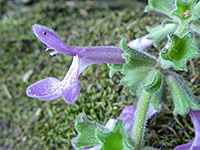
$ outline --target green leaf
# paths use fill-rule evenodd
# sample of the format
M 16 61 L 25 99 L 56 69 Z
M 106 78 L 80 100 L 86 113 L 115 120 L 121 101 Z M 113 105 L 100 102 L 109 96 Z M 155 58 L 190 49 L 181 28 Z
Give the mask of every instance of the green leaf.
M 147 90 L 148 93 L 149 91 L 152 95 L 159 96 L 158 91 L 162 91 L 160 89 L 163 83 L 163 74 L 158 70 L 156 70 L 155 68 L 147 72 L 149 74 L 142 80 L 141 80 L 137 87 L 136 93 L 137 97 L 139 97 L 143 89 Z M 154 101 L 158 100 L 156 99 L 157 100 L 152 100 Z M 158 98 L 157 96 L 156 98 Z
M 100 150 L 133 150 L 133 148 L 129 142 L 129 139 L 128 134 L 125 133 L 122 121 L 118 119 L 113 129 L 109 131 L 106 132 L 100 129 L 97 129 L 96 131 L 96 135 L 99 141 L 101 141 L 101 146 Z
M 196 98 L 193 94 L 192 92 L 183 82 L 175 73 L 169 73 L 166 78 L 167 83 L 170 89 L 170 90 L 174 104 L 175 107 L 173 113 L 174 115 L 181 114 L 179 115 L 184 115 L 188 113 L 190 109 L 197 110 L 199 110 L 200 108 L 198 104 L 198 102 Z
M 185 27 L 188 27 L 188 24 L 191 22 L 189 21 L 196 20 L 198 19 L 198 15 L 195 14 L 195 10 L 194 8 L 197 1 L 197 0 L 184 1 L 182 0 L 176 0 L 176 9 L 172 12 L 172 16 L 177 17 L 179 20 L 181 25 Z
M 135 92 L 138 87 L 138 86 L 145 78 L 148 74 L 149 70 L 143 70 L 142 68 L 138 68 L 138 69 L 131 70 L 126 72 L 125 76 L 123 76 L 125 77 L 121 79 L 121 83 L 126 86 L 129 86 L 131 93 L 134 95 Z
M 189 33 L 184 36 L 185 37 L 179 38 L 177 35 L 173 34 L 169 36 L 169 41 L 170 39 L 171 44 L 168 49 L 163 49 L 161 52 L 161 57 L 166 60 L 168 60 L 173 63 L 175 68 L 179 70 L 186 70 L 186 62 L 190 59 L 191 59 L 196 56 L 199 56 L 200 54 L 199 49 L 195 47 L 192 45 L 193 39 L 193 34 Z
M 107 64 L 110 69 L 109 73 L 109 77 L 112 78 L 114 74 L 118 71 L 122 71 L 123 67 L 123 65 L 121 64 Z
M 195 5 L 194 12 L 197 16 L 200 16 L 200 2 L 199 2 Z
M 165 93 L 164 89 L 165 91 L 164 85 L 165 85 L 163 81 L 160 87 L 157 91 L 153 93 L 151 99 L 151 103 L 153 106 L 155 110 L 159 111 L 159 106 L 161 102 L 167 103 L 165 97 Z
M 160 87 L 162 83 L 163 77 L 163 75 L 160 71 L 156 70 L 152 70 L 149 74 L 145 80 L 146 80 L 144 87 L 144 90 L 145 88 L 146 92 L 151 93 L 153 93 L 157 91 Z
M 164 24 L 155 27 L 151 27 L 147 26 L 146 28 L 149 33 L 150 34 L 146 37 L 149 39 L 154 40 L 154 46 L 157 47 L 161 40 L 162 41 L 167 35 L 168 34 L 174 31 L 176 28 L 177 27 L 176 24 L 173 23 L 167 24 L 162 23 Z
M 170 16 L 170 15 L 175 8 L 175 7 L 172 2 L 171 0 L 149 0 L 148 3 L 147 7 L 145 8 L 145 12 L 152 10 L 154 10 L 162 13 L 168 16 Z
M 156 58 L 147 53 L 137 50 L 130 48 L 127 44 L 125 40 L 126 39 L 122 39 L 120 43 L 121 47 L 125 52 L 123 55 L 123 56 L 126 61 L 126 62 L 123 66 L 123 71 L 136 69 L 137 67 L 150 68 L 154 67 L 157 63 L 157 62 Z
M 99 140 L 96 137 L 95 133 L 96 129 L 107 130 L 104 127 L 96 123 L 89 121 L 83 113 L 78 121 L 77 119 L 75 125 L 75 126 L 78 133 L 78 135 L 75 139 L 75 140 L 74 144 L 76 148 L 81 148 L 91 146 L 99 145 L 101 144 Z
M 200 20 L 196 21 L 195 21 L 190 24 L 190 28 L 195 32 L 199 34 L 200 34 Z
M 125 76 L 121 81 L 122 84 L 128 86 L 129 86 L 131 93 L 134 95 L 135 92 L 138 87 L 140 87 L 140 83 L 144 80 L 150 70 L 151 71 L 156 66 L 157 62 L 156 58 L 147 53 L 137 50 L 130 48 L 127 44 L 123 38 L 120 43 L 122 48 L 125 52 L 123 55 L 126 61 L 124 65 L 123 63 L 123 72 L 125 75 Z

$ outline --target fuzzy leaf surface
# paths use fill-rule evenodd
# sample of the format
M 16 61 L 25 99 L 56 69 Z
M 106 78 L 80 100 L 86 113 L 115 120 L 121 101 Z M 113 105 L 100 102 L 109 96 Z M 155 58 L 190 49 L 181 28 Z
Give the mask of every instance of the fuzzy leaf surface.
M 109 77 L 112 78 L 114 74 L 118 71 L 122 71 L 123 67 L 123 65 L 121 64 L 107 64 L 110 70 L 109 71 Z
M 124 65 L 123 64 L 123 68 L 124 70 L 122 71 L 131 70 L 138 68 L 136 67 L 150 68 L 154 67 L 157 63 L 157 62 L 156 58 L 147 53 L 134 49 L 130 48 L 127 44 L 125 40 L 126 39 L 122 39 L 120 43 L 121 48 L 126 52 L 122 54 L 124 55 L 123 56 L 126 61 Z
M 137 69 L 131 70 L 126 72 L 125 76 L 121 80 L 122 85 L 128 86 L 129 87 L 132 94 L 134 95 L 140 83 L 145 79 L 148 74 L 148 71 L 150 70 L 141 69 L 143 68 L 139 68 Z
M 153 93 L 157 91 L 160 87 L 162 83 L 163 77 L 163 75 L 160 71 L 156 70 L 152 70 L 148 76 L 146 80 L 146 82 L 144 86 L 144 90 L 145 88 L 146 92 L 151 93 Z
M 129 150 L 133 150 L 133 148 L 129 143 L 128 134 L 127 136 L 124 130 L 123 124 L 121 120 L 118 120 L 115 125 L 114 128 L 107 132 L 100 130 L 102 129 L 97 129 L 96 134 L 97 137 L 100 142 L 101 140 L 101 146 L 100 150 Z
M 82 115 L 79 120 L 76 121 L 75 126 L 78 133 L 78 135 L 75 139 L 74 144 L 76 147 L 77 148 L 81 148 L 91 146 L 99 145 L 101 144 L 99 140 L 96 137 L 95 133 L 96 129 L 107 130 L 104 127 L 96 123 L 92 122 L 87 119 L 85 115 Z
M 147 26 L 146 28 L 149 33 L 150 34 L 146 37 L 149 39 L 154 40 L 154 46 L 157 47 L 158 45 L 167 35 L 168 34 L 174 31 L 176 28 L 177 27 L 176 24 L 172 23 L 167 24 L 163 23 L 162 25 L 154 26 L 156 27 L 151 27 Z
M 145 12 L 152 10 L 163 13 L 164 14 L 168 16 L 170 16 L 170 15 L 175 7 L 172 2 L 171 0 L 149 0 L 148 3 L 148 4 L 145 9 Z
M 199 16 L 200 16 L 200 2 L 198 2 L 195 6 L 194 10 L 196 15 Z
M 198 20 L 199 21 L 195 21 L 190 24 L 190 28 L 195 32 L 199 34 L 200 34 L 200 21 Z
M 168 49 L 165 49 L 165 50 L 161 52 L 161 56 L 163 59 L 168 60 L 173 63 L 175 68 L 179 70 L 186 70 L 186 62 L 196 56 L 199 56 L 200 54 L 199 49 L 195 47 L 192 45 L 193 39 L 193 34 L 191 33 L 189 33 L 184 36 L 185 37 L 180 38 L 176 35 L 175 34 L 171 34 L 169 37 L 171 44 Z
M 156 92 L 152 93 L 151 102 L 151 103 L 153 106 L 155 110 L 160 111 L 159 107 L 161 103 L 166 103 L 164 104 L 169 105 L 171 104 L 167 101 L 166 96 L 166 81 L 165 83 L 164 78 L 163 76 L 163 81 L 160 87 Z
M 179 18 L 180 24 L 185 27 L 188 27 L 188 25 L 192 20 L 196 20 L 198 19 L 198 15 L 196 15 L 195 10 L 195 8 L 194 8 L 196 4 L 197 0 L 184 1 L 182 0 L 176 0 L 176 9 L 172 12 L 172 16 Z M 198 8 L 197 9 L 198 11 Z
M 163 90 L 163 89 L 164 88 L 162 84 L 161 86 L 156 92 L 152 93 L 151 102 L 151 103 L 153 106 L 155 110 L 159 111 L 159 104 L 164 101 Z
M 170 90 L 174 104 L 175 107 L 173 113 L 174 115 L 181 114 L 179 115 L 184 115 L 188 113 L 190 109 L 195 110 L 199 110 L 200 108 L 198 104 L 198 102 L 196 98 L 193 94 L 192 92 L 175 73 L 170 73 L 166 78 L 167 83 L 170 89 Z

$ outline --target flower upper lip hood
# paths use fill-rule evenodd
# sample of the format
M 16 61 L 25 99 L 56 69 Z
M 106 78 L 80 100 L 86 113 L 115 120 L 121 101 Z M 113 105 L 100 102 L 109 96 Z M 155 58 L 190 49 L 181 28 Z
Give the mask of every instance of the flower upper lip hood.
M 63 96 L 66 103 L 70 104 L 74 103 L 78 96 L 80 91 L 79 86 L 78 77 L 81 72 L 87 67 L 93 64 L 104 63 L 108 63 L 121 64 L 126 63 L 122 56 L 124 52 L 120 47 L 110 46 L 83 47 L 78 47 L 65 45 L 59 37 L 50 29 L 44 26 L 36 24 L 32 26 L 32 30 L 39 40 L 43 42 L 47 46 L 47 50 L 55 50 L 49 54 L 52 55 L 60 53 L 74 56 L 72 63 L 66 75 L 62 81 L 58 80 L 57 78 L 51 77 L 41 80 L 29 86 L 26 91 L 27 95 L 31 97 L 37 98 L 43 100 L 52 100 L 57 98 Z M 147 40 L 145 35 L 144 37 L 134 40 L 131 43 L 134 47 L 141 50 L 145 50 L 149 46 L 153 44 L 153 40 Z
M 73 49 L 73 47 L 68 46 L 64 44 L 61 40 L 53 31 L 53 30 L 50 29 L 44 26 L 35 24 L 35 25 L 32 26 L 32 29 L 37 38 L 41 41 L 46 45 L 47 45 L 47 50 L 50 49 L 55 50 L 56 53 L 62 53 L 74 56 L 76 55 L 76 49 Z

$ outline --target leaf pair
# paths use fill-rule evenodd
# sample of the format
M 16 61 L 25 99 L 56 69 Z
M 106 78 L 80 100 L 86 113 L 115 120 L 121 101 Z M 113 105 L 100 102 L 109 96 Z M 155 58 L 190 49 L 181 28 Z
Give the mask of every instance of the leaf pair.
M 160 70 L 156 69 L 160 67 L 155 58 L 148 54 L 131 48 L 127 46 L 125 40 L 121 40 L 121 46 L 125 52 L 123 55 L 126 61 L 124 65 L 121 68 L 121 69 L 125 75 L 121 82 L 124 85 L 129 87 L 132 94 L 136 92 L 137 96 L 140 96 L 142 90 L 145 89 L 146 92 L 151 93 L 151 102 L 155 109 L 159 111 L 159 104 L 162 102 L 166 103 L 164 97 L 165 87 L 164 89 L 165 84 L 165 80 L 166 80 L 171 92 L 175 107 L 174 114 L 179 114 L 183 115 L 188 113 L 189 109 L 199 110 L 199 106 L 195 97 L 190 89 L 185 85 L 181 79 L 179 79 L 175 73 L 169 73 L 168 71 L 160 69 Z M 199 55 L 199 53 L 196 48 L 189 44 L 193 41 L 192 34 L 188 34 L 181 39 L 174 35 L 172 41 L 176 41 L 171 43 L 171 47 L 168 49 L 166 53 L 162 52 L 160 56 L 165 57 L 166 60 L 170 59 L 176 66 L 180 68 L 183 63 L 185 64 L 186 60 L 192 57 Z M 181 57 L 180 55 L 176 56 L 176 53 L 180 53 Z
M 76 122 L 75 126 L 77 131 L 78 131 L 78 135 L 75 139 L 74 144 L 77 149 L 81 149 L 83 148 L 95 146 L 99 146 L 100 148 L 100 150 L 109 150 L 115 148 L 115 150 L 132 150 L 133 148 L 129 142 L 129 139 L 128 134 L 125 133 L 122 121 L 120 120 L 114 121 L 116 122 L 112 125 L 113 127 L 105 127 L 96 123 L 92 122 L 87 119 L 85 115 L 82 115 L 79 120 L 76 120 Z
M 126 61 L 124 65 L 123 66 L 123 72 L 125 75 L 125 76 L 121 81 L 122 84 L 130 87 L 132 94 L 134 94 L 137 89 L 142 85 L 141 89 L 142 88 L 144 88 L 147 92 L 152 93 L 153 93 L 157 90 L 158 90 L 162 82 L 162 73 L 160 72 L 156 69 L 157 65 L 157 59 L 149 54 L 135 49 L 129 48 L 124 39 L 121 41 L 121 45 L 122 49 L 126 52 L 123 55 Z
M 155 109 L 159 111 L 159 104 L 162 102 L 163 98 L 162 99 L 163 91 L 163 73 L 156 69 L 158 67 L 157 60 L 156 58 L 147 53 L 130 48 L 126 43 L 124 39 L 121 41 L 121 45 L 122 49 L 126 52 L 123 55 L 126 61 L 124 65 L 121 68 L 122 72 L 126 75 L 121 79 L 121 83 L 124 85 L 129 87 L 132 94 L 135 95 L 136 92 L 138 98 L 141 93 L 142 90 L 145 89 L 145 91 L 152 94 L 152 98 L 151 101 Z

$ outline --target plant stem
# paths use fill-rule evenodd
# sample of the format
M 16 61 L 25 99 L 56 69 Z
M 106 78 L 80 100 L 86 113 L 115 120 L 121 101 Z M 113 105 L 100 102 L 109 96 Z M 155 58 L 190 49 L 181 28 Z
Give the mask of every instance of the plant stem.
M 181 38 L 188 30 L 188 29 L 181 26 L 179 26 L 175 32 L 175 34 L 176 34 Z
M 151 94 L 147 92 L 143 89 L 140 95 L 136 110 L 135 115 L 135 116 L 132 132 L 132 138 L 134 143 L 134 147 L 135 149 L 133 150 L 140 150 L 142 149 L 144 133 L 145 130 L 147 114 L 151 98 Z

